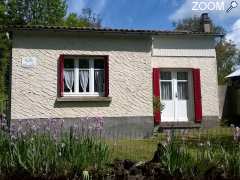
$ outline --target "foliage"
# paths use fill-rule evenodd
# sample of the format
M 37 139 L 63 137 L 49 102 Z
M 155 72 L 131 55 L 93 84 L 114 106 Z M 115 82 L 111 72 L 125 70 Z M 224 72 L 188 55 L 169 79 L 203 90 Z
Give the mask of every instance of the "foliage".
M 163 167 L 165 167 L 172 176 L 177 176 L 179 172 L 180 173 L 184 173 L 185 174 L 188 170 L 188 169 L 192 167 L 193 158 L 191 156 L 188 152 L 186 148 L 179 148 L 179 145 L 172 142 L 170 144 L 166 145 L 164 149 L 163 154 L 161 157 L 160 162 L 161 163 Z
M 6 33 L 0 33 L 0 99 L 4 99 L 7 93 L 9 85 L 9 76 L 8 78 L 9 72 L 8 74 L 9 69 L 9 65 L 8 61 L 10 54 L 9 48 L 10 48 L 9 42 Z
M 65 21 L 65 26 L 74 27 L 97 27 L 97 28 L 101 26 L 101 21 L 100 16 L 92 12 L 93 11 L 89 8 L 86 8 L 82 10 L 82 14 L 79 16 L 75 13 L 70 13 L 67 17 Z
M 4 24 L 5 20 L 6 16 L 5 18 L 6 7 L 4 1 L 0 1 L 0 25 Z
M 18 24 L 23 25 L 21 24 L 36 25 L 62 25 L 66 14 L 67 5 L 65 0 L 50 0 L 52 1 L 46 0 L 31 1 L 27 0 L 9 0 L 6 5 L 7 7 L 6 13 L 7 19 L 7 24 Z
M 216 48 L 217 67 L 218 75 L 218 83 L 221 84 L 225 84 L 226 80 L 225 76 L 232 72 L 234 69 L 235 71 L 236 66 L 240 64 L 240 53 L 233 42 L 223 39 L 219 40 L 221 41 L 217 40 L 216 43 L 217 43 Z M 178 30 L 183 30 L 196 31 L 201 32 L 202 30 L 201 28 L 200 17 L 193 17 L 191 18 L 187 18 L 174 23 L 175 29 Z M 220 26 L 215 25 L 213 22 L 211 22 L 212 26 L 212 32 L 216 33 L 220 33 L 224 34 L 225 32 L 224 28 Z
M 51 120 L 43 127 L 47 130 L 45 132 L 39 131 L 39 127 L 36 127 L 33 122 L 28 122 L 27 126 L 21 125 L 21 123 L 16 127 L 12 129 L 10 135 L 0 130 L 0 174 L 11 174 L 24 172 L 34 177 L 39 176 L 68 176 L 72 174 L 77 174 L 81 175 L 84 170 L 101 169 L 108 162 L 109 154 L 108 146 L 95 136 L 88 134 L 79 136 L 75 135 L 77 128 L 69 133 L 63 131 L 58 121 Z
M 232 178 L 240 176 L 240 146 L 234 139 L 233 129 L 229 128 L 217 128 L 219 129 L 199 130 L 193 130 L 189 132 L 184 132 L 173 130 L 173 133 L 164 132 L 161 136 L 149 139 L 139 140 L 132 140 L 126 139 L 113 142 L 108 142 L 110 149 L 114 148 L 113 155 L 115 156 L 111 159 L 117 158 L 118 159 L 131 159 L 142 162 L 145 161 L 147 165 L 150 162 L 157 163 L 149 167 L 159 167 L 156 169 L 162 169 L 161 172 L 166 172 L 172 177 L 177 177 L 181 179 L 205 179 L 213 177 L 209 179 L 220 179 L 218 177 Z M 153 161 L 153 155 L 155 156 L 157 151 L 159 156 L 158 161 Z M 159 150 L 159 142 L 161 146 L 160 150 L 156 151 L 157 145 Z M 165 141 L 170 138 L 166 136 L 171 136 L 170 141 Z M 152 169 L 151 171 L 156 171 Z
M 160 97 L 153 96 L 153 111 L 155 112 L 160 110 L 160 112 L 162 112 L 164 108 L 164 106 L 160 101 Z
M 200 17 L 196 16 L 188 18 L 187 18 L 180 20 L 177 22 L 173 22 L 173 26 L 174 25 L 176 30 L 184 30 L 196 32 L 200 32 L 202 31 L 201 22 L 200 24 L 201 20 Z M 212 32 L 217 33 L 223 33 L 221 34 L 225 33 L 225 31 L 223 27 L 215 25 L 212 21 L 211 23 L 212 27 Z
M 130 141 L 114 139 L 114 142 L 110 141 L 106 143 L 96 136 L 96 132 L 101 132 L 103 123 L 102 118 L 97 117 L 93 119 L 88 118 L 79 120 L 80 126 L 75 123 L 69 134 L 64 129 L 62 120 L 51 119 L 45 122 L 29 120 L 19 121 L 10 129 L 10 135 L 0 130 L 0 174 L 6 174 L 23 173 L 28 174 L 34 177 L 55 177 L 62 176 L 66 177 L 79 176 L 84 176 L 86 179 L 92 177 L 92 170 L 107 168 L 106 164 L 110 161 L 110 155 L 114 155 L 117 158 L 134 158 L 134 160 L 150 160 L 153 154 L 157 144 L 161 141 L 163 149 L 161 152 L 160 160 L 157 164 L 169 174 L 174 177 L 181 177 L 184 179 L 192 178 L 193 179 L 206 179 L 205 177 L 215 173 L 229 177 L 240 177 L 240 145 L 234 141 L 235 132 L 233 133 L 234 129 L 227 128 L 216 130 L 216 129 L 205 131 L 200 134 L 195 132 L 182 132 L 178 135 L 174 129 L 173 133 L 166 133 L 165 138 L 161 137 L 139 140 L 134 139 Z M 170 141 L 165 141 L 170 134 L 171 136 Z M 191 141 L 196 138 L 199 139 L 196 141 Z
M 236 45 L 232 43 L 234 42 L 228 41 L 221 41 L 217 44 L 216 48 L 217 60 L 218 80 L 219 84 L 223 84 L 226 82 L 226 78 L 225 77 L 233 71 L 235 70 L 236 66 L 240 64 L 240 54 L 238 49 L 237 51 Z
M 48 174 L 63 175 L 70 174 L 76 171 L 76 172 L 81 173 L 85 169 L 90 169 L 91 167 L 102 168 L 104 164 L 108 161 L 108 147 L 104 144 L 97 140 L 93 138 L 87 137 L 76 138 L 70 139 L 70 135 L 66 135 L 57 141 L 47 135 L 38 135 L 23 137 L 13 141 L 6 135 L 1 135 L 0 149 L 1 149 L 0 161 L 1 163 L 0 167 L 1 171 L 5 174 L 12 173 L 16 171 L 22 170 L 25 172 L 34 176 L 40 176 L 43 174 Z M 62 172 L 65 174 L 58 174 Z
M 193 150 L 190 145 L 183 141 L 176 141 L 176 139 L 172 139 L 172 141 L 164 146 L 163 154 L 160 159 L 161 165 L 168 171 L 170 175 L 175 176 L 182 176 L 186 178 L 193 177 L 198 178 L 212 175 L 217 176 L 240 177 L 240 145 L 235 143 L 228 142 L 228 143 L 225 147 L 223 144 L 215 143 L 211 140 L 196 144 L 196 149 Z

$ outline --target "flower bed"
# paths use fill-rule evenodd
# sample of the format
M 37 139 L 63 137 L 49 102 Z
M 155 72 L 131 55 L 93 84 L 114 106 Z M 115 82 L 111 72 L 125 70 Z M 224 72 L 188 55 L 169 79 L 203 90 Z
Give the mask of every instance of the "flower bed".
M 109 151 L 108 146 L 99 139 L 97 135 L 99 127 L 95 130 L 96 126 L 88 122 L 89 128 L 84 131 L 83 129 L 79 130 L 77 126 L 67 131 L 63 129 L 62 121 L 50 120 L 48 122 L 37 124 L 32 121 L 19 121 L 10 129 L 10 133 L 5 132 L 0 130 L 0 171 L 1 179 L 5 178 L 8 179 L 12 177 L 24 177 L 28 178 L 39 177 L 48 179 L 49 178 L 57 179 L 60 178 L 68 178 L 81 177 L 84 170 L 87 170 L 95 172 L 103 169 L 109 160 Z
M 144 140 L 126 140 L 120 141 L 116 139 L 112 141 L 105 141 L 101 138 L 103 119 L 88 119 L 81 121 L 81 126 L 75 124 L 69 131 L 63 130 L 63 121 L 54 119 L 40 123 L 32 121 L 19 121 L 10 129 L 10 133 L 2 131 L 0 131 L 0 179 L 86 179 L 169 179 L 240 179 L 240 146 L 238 142 L 238 129 L 235 131 L 230 130 L 225 136 L 220 136 L 210 133 L 203 135 L 191 136 L 194 134 L 183 136 L 171 136 L 175 133 L 167 133 L 167 138 L 161 138 L 157 137 Z M 138 153 L 143 155 L 137 156 L 136 160 L 129 160 L 128 159 L 118 160 L 114 159 L 117 157 L 123 158 L 131 153 L 135 155 Z M 119 143 L 124 143 L 126 148 L 122 147 L 120 151 Z M 129 154 L 127 146 L 132 147 L 131 151 Z M 138 158 L 148 158 L 140 161 Z M 234 132 L 234 137 L 229 133 Z M 86 121 L 87 123 L 83 126 Z

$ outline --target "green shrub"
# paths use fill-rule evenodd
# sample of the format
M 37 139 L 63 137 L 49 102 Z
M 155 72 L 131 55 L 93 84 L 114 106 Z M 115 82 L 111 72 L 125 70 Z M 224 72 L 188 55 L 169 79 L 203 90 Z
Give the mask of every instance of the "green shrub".
M 213 143 L 210 141 L 205 141 L 194 146 L 183 141 L 180 141 L 174 138 L 167 144 L 164 147 L 163 153 L 161 157 L 160 164 L 168 171 L 171 176 L 179 176 L 179 174 L 185 178 L 193 177 L 197 178 L 201 177 L 204 178 L 207 173 L 217 175 L 213 173 L 221 173 L 229 177 L 240 177 L 240 145 L 236 143 L 229 141 L 228 146 L 224 140 L 224 144 L 221 144 L 218 139 L 217 143 Z
M 82 136 L 81 138 L 73 137 L 69 134 L 65 134 L 55 139 L 51 136 L 47 134 L 36 134 L 28 135 L 23 137 L 19 137 L 16 139 L 12 139 L 7 133 L 0 132 L 0 174 L 10 174 L 16 172 L 23 172 L 28 174 L 32 176 L 42 176 L 51 174 L 56 175 L 64 175 L 76 173 L 81 174 L 83 170 L 92 169 L 98 169 L 103 168 L 105 163 L 108 162 L 109 156 L 109 150 L 107 145 L 95 137 L 91 136 Z

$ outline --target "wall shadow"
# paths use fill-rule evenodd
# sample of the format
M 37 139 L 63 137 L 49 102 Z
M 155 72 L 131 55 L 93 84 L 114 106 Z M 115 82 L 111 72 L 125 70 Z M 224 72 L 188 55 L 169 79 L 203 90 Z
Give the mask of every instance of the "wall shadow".
M 117 51 L 140 52 L 150 52 L 151 46 L 151 41 L 150 37 L 144 36 L 137 36 L 112 34 L 112 35 L 100 33 L 98 34 L 94 33 L 74 32 L 54 32 L 48 31 L 44 32 L 32 31 L 30 32 L 18 32 L 14 41 L 14 48 L 35 49 L 60 50 L 70 50 L 93 51 Z
M 61 102 L 56 100 L 54 103 L 54 108 L 59 108 L 74 107 L 84 108 L 87 107 L 109 107 L 111 103 L 112 102 Z

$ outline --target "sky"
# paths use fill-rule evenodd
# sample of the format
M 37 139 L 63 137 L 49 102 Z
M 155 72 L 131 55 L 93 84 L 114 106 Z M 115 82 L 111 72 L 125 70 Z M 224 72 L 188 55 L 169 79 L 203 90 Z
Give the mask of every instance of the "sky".
M 159 30 L 173 30 L 174 28 L 173 23 L 183 18 L 190 17 L 195 15 L 200 16 L 201 13 L 207 12 L 216 25 L 220 25 L 224 27 L 227 32 L 226 37 L 231 40 L 235 42 L 240 49 L 240 0 L 67 0 L 68 6 L 68 13 L 73 12 L 80 14 L 83 8 L 90 8 L 97 14 L 99 14 L 102 20 L 102 26 L 109 28 L 119 28 L 136 29 Z M 228 14 L 226 11 L 231 5 L 236 7 L 231 9 L 231 10 Z M 231 3 L 234 1 L 234 4 Z

